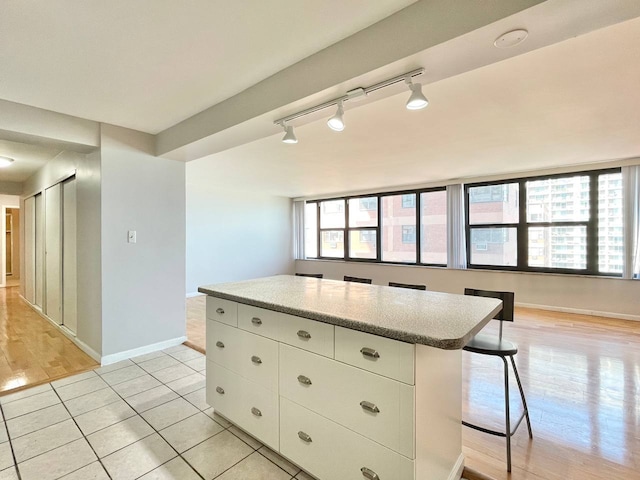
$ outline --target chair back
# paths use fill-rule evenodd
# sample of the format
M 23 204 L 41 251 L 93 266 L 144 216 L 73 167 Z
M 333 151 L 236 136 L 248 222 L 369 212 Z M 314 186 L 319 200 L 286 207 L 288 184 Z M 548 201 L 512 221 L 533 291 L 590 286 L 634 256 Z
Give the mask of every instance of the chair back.
M 391 287 L 395 287 L 425 291 L 427 290 L 426 285 L 416 284 L 408 284 L 392 282 L 390 282 L 387 284 Z
M 482 290 L 467 288 L 465 288 L 465 295 L 480 296 L 480 297 L 495 298 L 502 300 L 503 304 L 502 309 L 492 318 L 500 321 L 499 338 L 502 339 L 503 330 L 502 326 L 504 321 L 514 322 L 514 292 Z
M 308 277 L 323 279 L 323 275 L 322 273 L 318 274 L 312 273 L 295 273 L 295 276 Z
M 351 282 L 367 284 L 372 284 L 372 279 L 348 276 L 344 276 L 343 280 L 346 282 Z

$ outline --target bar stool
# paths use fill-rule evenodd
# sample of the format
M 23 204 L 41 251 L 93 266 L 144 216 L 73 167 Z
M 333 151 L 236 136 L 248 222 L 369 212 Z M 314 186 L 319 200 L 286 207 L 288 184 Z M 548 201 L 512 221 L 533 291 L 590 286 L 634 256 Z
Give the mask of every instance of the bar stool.
M 425 291 L 427 290 L 426 285 L 416 284 L 408 284 L 392 282 L 390 282 L 387 284 L 391 287 L 396 287 L 410 289 L 420 290 Z
M 479 431 L 493 435 L 506 438 L 507 462 L 507 471 L 511 473 L 511 438 L 515 433 L 525 417 L 530 438 L 533 438 L 527 405 L 524 393 L 514 359 L 519 349 L 515 343 L 503 339 L 502 334 L 504 321 L 514 322 L 514 292 L 506 292 L 481 290 L 465 288 L 465 295 L 469 295 L 501 299 L 503 303 L 503 309 L 493 318 L 500 321 L 499 336 L 479 334 L 472 338 L 462 350 L 482 355 L 497 356 L 503 360 L 504 366 L 505 412 L 505 432 L 498 431 L 472 424 L 463 420 L 461 424 Z M 510 359 L 518 386 L 523 406 L 523 412 L 512 431 L 511 426 L 509 396 L 509 371 L 506 357 Z
M 346 282 L 353 282 L 357 283 L 370 284 L 372 283 L 372 279 L 348 276 L 344 276 L 343 280 Z
M 295 273 L 295 276 L 308 277 L 323 279 L 323 275 L 322 273 L 318 274 L 310 273 Z

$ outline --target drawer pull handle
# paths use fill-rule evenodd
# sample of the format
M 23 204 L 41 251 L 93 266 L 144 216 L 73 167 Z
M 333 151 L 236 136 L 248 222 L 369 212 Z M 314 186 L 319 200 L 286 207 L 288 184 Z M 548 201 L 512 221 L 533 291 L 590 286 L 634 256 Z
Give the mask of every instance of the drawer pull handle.
M 251 359 L 251 361 L 255 364 L 262 364 L 262 361 L 260 357 L 256 356 L 252 356 Z
M 373 471 L 365 467 L 361 468 L 362 475 L 366 478 L 370 480 L 380 480 L 380 477 Z
M 302 431 L 299 431 L 298 433 L 298 437 L 302 440 L 307 443 L 311 443 L 312 442 L 312 438 L 309 435 Z
M 225 346 L 223 342 L 221 341 L 217 341 L 216 344 L 217 347 L 221 348 L 225 348 Z
M 374 404 L 370 402 L 366 401 L 362 401 L 361 400 L 360 405 L 363 409 L 364 410 L 374 413 L 379 413 L 380 411 L 378 407 Z
M 225 392 L 223 388 L 219 386 L 218 387 L 217 385 L 216 390 L 217 393 L 222 395 L 226 393 Z
M 367 347 L 363 347 L 360 351 L 364 356 L 376 359 L 380 358 L 380 354 L 374 349 Z
M 216 309 L 216 313 L 219 313 L 217 314 L 223 315 L 225 313 L 224 309 L 219 307 L 219 308 Z
M 300 383 L 306 385 L 312 385 L 312 381 L 307 377 L 303 375 L 299 375 L 297 378 Z
M 258 326 L 262 325 L 262 321 L 261 319 L 257 317 L 253 317 L 251 320 L 252 324 Z
M 297 333 L 297 335 L 299 338 L 307 340 L 311 338 L 311 336 L 308 332 L 303 330 L 299 330 Z
M 259 417 L 263 416 L 262 415 L 261 411 L 257 408 L 256 407 L 252 407 L 251 409 L 251 413 L 256 416 Z

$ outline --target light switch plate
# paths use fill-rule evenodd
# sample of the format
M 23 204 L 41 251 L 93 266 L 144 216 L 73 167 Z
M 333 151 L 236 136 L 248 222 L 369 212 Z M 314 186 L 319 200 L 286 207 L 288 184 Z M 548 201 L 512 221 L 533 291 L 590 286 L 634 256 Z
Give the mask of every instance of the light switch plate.
M 136 231 L 132 230 L 129 230 L 128 233 L 128 243 L 136 243 Z

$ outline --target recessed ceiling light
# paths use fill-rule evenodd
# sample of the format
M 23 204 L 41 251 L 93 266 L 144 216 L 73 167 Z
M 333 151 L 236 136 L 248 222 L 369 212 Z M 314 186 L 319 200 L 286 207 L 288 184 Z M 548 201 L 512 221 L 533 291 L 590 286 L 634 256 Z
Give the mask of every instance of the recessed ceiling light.
M 524 29 L 517 29 L 505 33 L 499 37 L 494 41 L 494 46 L 498 48 L 508 48 L 513 47 L 523 42 L 528 36 L 528 31 Z
M 11 165 L 14 161 L 14 159 L 0 156 L 0 168 L 5 168 Z

